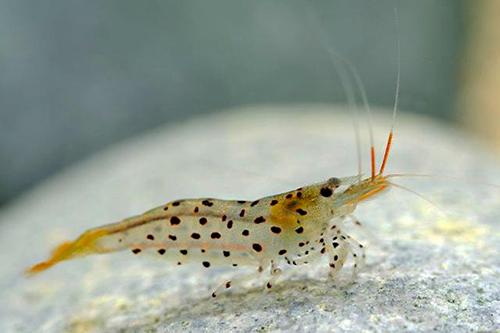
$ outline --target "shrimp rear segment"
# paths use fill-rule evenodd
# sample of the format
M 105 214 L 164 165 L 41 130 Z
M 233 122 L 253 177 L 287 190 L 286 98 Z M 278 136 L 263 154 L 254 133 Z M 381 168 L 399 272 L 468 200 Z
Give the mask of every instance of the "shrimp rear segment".
M 195 261 L 201 262 L 205 268 L 215 264 L 240 265 L 259 264 L 264 253 L 268 252 L 269 234 L 280 234 L 281 228 L 277 227 L 271 228 L 267 223 L 271 200 L 254 201 L 231 201 L 211 199 L 192 199 L 172 202 L 164 206 L 160 206 L 145 213 L 119 222 L 87 231 L 74 241 L 61 244 L 52 252 L 52 256 L 46 261 L 33 266 L 25 272 L 29 275 L 41 272 L 62 261 L 88 255 L 119 251 L 128 249 L 135 255 L 146 253 L 169 259 L 178 265 Z

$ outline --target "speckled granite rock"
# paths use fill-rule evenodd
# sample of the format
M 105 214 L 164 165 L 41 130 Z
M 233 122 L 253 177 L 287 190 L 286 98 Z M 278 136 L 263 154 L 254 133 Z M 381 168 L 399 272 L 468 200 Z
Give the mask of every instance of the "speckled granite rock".
M 178 268 L 159 260 L 133 257 L 127 253 L 91 257 L 62 264 L 30 280 L 20 274 L 25 267 L 45 257 L 56 243 L 75 236 L 85 229 L 135 214 L 175 198 L 208 196 L 249 199 L 335 176 L 344 176 L 357 172 L 350 118 L 330 108 L 314 106 L 290 108 L 264 107 L 231 112 L 163 128 L 110 149 L 44 183 L 0 213 L 0 332 L 125 332 L 148 331 L 175 332 L 223 331 L 412 332 L 490 332 L 500 329 L 500 238 L 499 234 L 500 196 L 498 188 L 477 184 L 483 182 L 499 183 L 500 165 L 463 135 L 426 120 L 401 115 L 389 171 L 446 174 L 470 178 L 470 182 L 430 179 L 398 180 L 437 202 L 449 215 L 441 215 L 431 206 L 415 196 L 396 189 L 359 207 L 357 213 L 367 232 L 355 228 L 350 232 L 368 246 L 367 265 L 354 284 L 349 284 L 349 267 L 337 283 L 327 280 L 325 263 L 310 265 L 306 269 L 286 268 L 284 277 L 272 293 L 263 293 L 261 285 L 255 284 L 213 300 L 209 296 L 211 290 L 226 277 L 244 272 L 219 269 L 203 270 L 197 266 Z M 387 117 L 376 115 L 376 135 L 380 147 L 390 123 Z

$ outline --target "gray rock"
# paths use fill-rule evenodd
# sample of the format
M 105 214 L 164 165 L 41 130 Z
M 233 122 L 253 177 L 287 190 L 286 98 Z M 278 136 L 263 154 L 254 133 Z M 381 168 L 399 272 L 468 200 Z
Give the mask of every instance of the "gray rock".
M 73 238 L 86 229 L 133 215 L 176 198 L 209 196 L 224 198 L 250 199 L 336 176 L 356 174 L 356 155 L 350 117 L 330 107 L 304 106 L 300 107 L 264 107 L 234 111 L 158 129 L 154 132 L 114 147 L 45 182 L 0 213 L 0 332 L 56 332 L 217 331 L 418 332 L 491 332 L 500 329 L 499 188 L 482 184 L 499 182 L 500 170 L 498 162 L 485 152 L 478 151 L 479 144 L 464 134 L 428 120 L 402 115 L 398 119 L 394 150 L 389 163 L 389 172 L 419 172 L 458 176 L 459 180 L 434 178 L 396 179 L 435 202 L 445 213 L 412 194 L 396 189 L 358 207 L 357 215 L 366 227 L 359 229 L 352 226 L 351 234 L 367 245 L 367 264 L 354 283 L 350 283 L 350 267 L 345 268 L 338 281 L 327 280 L 327 264 L 321 261 L 303 269 L 284 266 L 285 274 L 272 292 L 266 293 L 260 281 L 213 300 L 209 292 L 225 278 L 246 272 L 221 269 L 202 270 L 197 265 L 179 268 L 159 260 L 133 257 L 127 253 L 91 257 L 63 263 L 36 277 L 28 279 L 21 274 L 24 268 L 46 257 L 52 247 L 61 241 Z M 382 147 L 390 124 L 388 115 L 375 114 L 376 147 Z M 368 161 L 365 148 L 364 165 Z

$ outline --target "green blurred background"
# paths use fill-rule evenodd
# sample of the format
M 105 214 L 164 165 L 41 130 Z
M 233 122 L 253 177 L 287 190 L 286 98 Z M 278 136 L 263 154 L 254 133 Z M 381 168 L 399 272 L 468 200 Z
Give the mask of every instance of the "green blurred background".
M 236 106 L 263 103 L 345 103 L 345 96 L 324 45 L 329 44 L 357 67 L 365 85 L 371 106 L 391 106 L 393 101 L 397 63 L 396 32 L 393 8 L 398 6 L 400 19 L 399 33 L 401 44 L 401 109 L 454 122 L 458 119 L 454 104 L 456 99 L 460 57 L 464 46 L 466 6 L 463 1 L 269 1 L 202 0 L 188 1 L 88 1 L 54 0 L 42 1 L 2 0 L 0 6 L 0 203 L 5 203 L 43 179 L 109 145 L 155 127 Z

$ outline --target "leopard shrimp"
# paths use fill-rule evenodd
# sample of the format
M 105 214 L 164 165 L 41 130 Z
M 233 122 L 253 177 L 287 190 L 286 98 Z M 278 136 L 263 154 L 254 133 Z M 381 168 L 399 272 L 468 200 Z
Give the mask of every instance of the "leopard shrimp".
M 269 268 L 271 275 L 265 286 L 270 289 L 281 271 L 280 264 L 297 265 L 307 264 L 325 255 L 329 258 L 330 275 L 335 276 L 343 266 L 349 254 L 353 255 L 356 269 L 361 265 L 364 258 L 364 247 L 343 231 L 342 218 L 352 215 L 359 203 L 382 192 L 392 184 L 383 173 L 393 138 L 391 129 L 382 164 L 378 173 L 372 168 L 372 175 L 364 179 L 357 177 L 331 178 L 323 182 L 301 187 L 291 191 L 250 201 L 224 200 L 208 198 L 176 200 L 120 222 L 88 230 L 75 240 L 58 245 L 48 260 L 37 264 L 27 270 L 27 274 L 32 275 L 43 271 L 60 262 L 93 254 L 102 254 L 126 250 L 137 256 L 149 254 L 164 258 L 177 266 L 196 262 L 205 268 L 213 266 L 255 266 L 259 272 Z M 229 289 L 232 285 L 231 281 L 226 281 L 222 286 Z M 376 158 L 372 149 L 372 162 Z M 217 291 L 211 295 L 217 296 Z
M 329 276 L 335 277 L 342 268 L 350 254 L 354 258 L 353 275 L 363 265 L 365 257 L 364 246 L 345 232 L 343 222 L 346 217 L 351 217 L 358 204 L 380 194 L 394 184 L 389 181 L 390 175 L 383 175 L 391 151 L 399 90 L 399 64 L 392 124 L 387 139 L 381 165 L 377 171 L 373 136 L 370 124 L 370 155 L 371 173 L 368 177 L 362 178 L 358 135 L 358 175 L 340 178 L 333 177 L 321 182 L 301 187 L 287 192 L 248 201 L 207 198 L 176 200 L 124 220 L 85 231 L 76 240 L 63 243 L 54 249 L 49 259 L 33 266 L 26 271 L 27 276 L 37 274 L 63 261 L 95 254 L 102 254 L 128 250 L 134 256 L 152 255 L 165 259 L 173 265 L 198 264 L 204 268 L 216 266 L 227 266 L 231 267 L 248 266 L 257 268 L 258 273 L 269 271 L 269 277 L 265 285 L 266 290 L 272 288 L 280 274 L 282 265 L 300 266 L 311 263 L 325 256 L 329 259 Z M 245 279 L 224 281 L 212 294 L 215 298 L 221 291 L 242 283 Z M 361 91 L 364 105 L 369 106 L 355 70 L 353 74 Z

